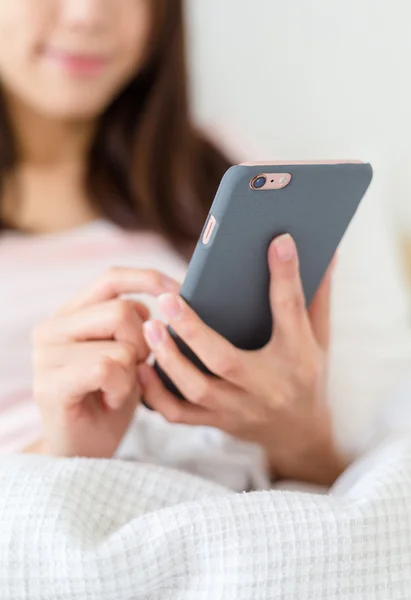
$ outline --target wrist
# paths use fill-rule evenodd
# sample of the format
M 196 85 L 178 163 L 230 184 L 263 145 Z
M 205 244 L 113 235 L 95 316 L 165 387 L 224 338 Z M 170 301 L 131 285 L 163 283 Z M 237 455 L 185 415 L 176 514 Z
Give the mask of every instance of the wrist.
M 338 450 L 336 446 L 332 443 L 319 444 L 307 449 L 302 453 L 279 462 L 278 460 L 269 458 L 270 469 L 273 480 L 292 480 L 329 487 L 331 487 L 335 482 L 349 466 L 351 462 L 347 455 Z

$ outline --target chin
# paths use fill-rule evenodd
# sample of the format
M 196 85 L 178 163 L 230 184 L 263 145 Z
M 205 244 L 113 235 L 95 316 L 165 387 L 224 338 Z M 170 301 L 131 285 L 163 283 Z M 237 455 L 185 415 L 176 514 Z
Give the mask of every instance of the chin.
M 46 106 L 43 107 L 42 113 L 52 118 L 64 120 L 93 120 L 99 117 L 104 111 L 108 103 L 104 101 L 94 101 L 90 98 L 85 98 L 81 101 L 70 101 L 70 99 L 66 99 L 61 102 L 48 102 Z
M 99 117 L 104 112 L 105 108 L 105 104 L 98 104 L 87 102 L 83 102 L 82 104 L 68 103 L 61 104 L 44 107 L 42 113 L 51 118 L 67 121 L 89 120 L 93 120 Z
M 47 117 L 66 120 L 88 120 L 98 118 L 112 101 L 115 96 L 115 92 L 93 88 L 93 86 L 81 86 L 75 89 L 63 86 L 57 90 L 49 87 L 46 94 L 37 95 L 31 99 L 32 106 Z

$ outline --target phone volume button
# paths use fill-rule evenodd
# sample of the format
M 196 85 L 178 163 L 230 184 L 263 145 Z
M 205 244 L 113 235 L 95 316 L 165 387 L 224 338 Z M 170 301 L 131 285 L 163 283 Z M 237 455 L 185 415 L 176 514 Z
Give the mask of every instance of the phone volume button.
M 202 237 L 202 241 L 204 245 L 208 245 L 211 240 L 214 231 L 217 223 L 216 218 L 212 215 L 211 214 L 208 220 Z

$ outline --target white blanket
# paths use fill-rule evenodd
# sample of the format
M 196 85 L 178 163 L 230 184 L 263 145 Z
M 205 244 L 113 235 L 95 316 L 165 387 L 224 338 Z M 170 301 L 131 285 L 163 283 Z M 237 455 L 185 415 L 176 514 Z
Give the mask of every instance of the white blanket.
M 166 468 L 120 461 L 58 460 L 29 456 L 0 458 L 0 600 L 7 600 L 220 600 L 257 600 L 261 599 L 308 600 L 397 600 L 411 598 L 411 440 L 404 437 L 389 440 L 367 458 L 352 467 L 335 486 L 329 496 L 273 491 L 239 495 L 214 483 Z

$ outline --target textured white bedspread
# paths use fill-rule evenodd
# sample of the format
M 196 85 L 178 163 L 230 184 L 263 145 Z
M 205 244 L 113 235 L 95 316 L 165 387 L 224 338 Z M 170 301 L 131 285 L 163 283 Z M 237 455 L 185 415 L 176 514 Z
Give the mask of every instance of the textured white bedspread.
M 411 598 L 411 439 L 405 436 L 389 440 L 347 472 L 327 496 L 276 491 L 239 494 L 194 476 L 156 466 L 117 461 L 57 460 L 31 456 L 16 456 L 0 459 L 0 600 L 155 600 L 257 600 L 261 599 L 308 600 L 386 600 Z

